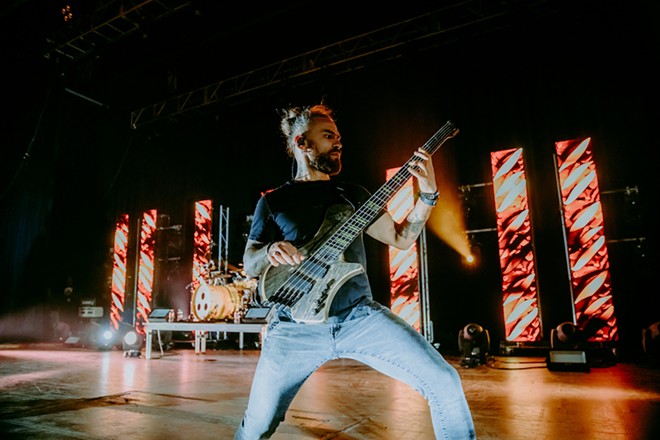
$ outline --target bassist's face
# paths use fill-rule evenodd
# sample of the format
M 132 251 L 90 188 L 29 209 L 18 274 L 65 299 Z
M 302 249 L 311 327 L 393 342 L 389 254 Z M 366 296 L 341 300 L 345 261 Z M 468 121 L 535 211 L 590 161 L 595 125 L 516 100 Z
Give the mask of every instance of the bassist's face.
M 338 174 L 341 170 L 341 156 L 342 150 L 341 137 L 335 123 L 330 119 L 326 117 L 314 117 L 311 122 L 306 137 L 306 143 L 308 150 L 307 154 L 309 166 L 316 170 L 331 176 Z

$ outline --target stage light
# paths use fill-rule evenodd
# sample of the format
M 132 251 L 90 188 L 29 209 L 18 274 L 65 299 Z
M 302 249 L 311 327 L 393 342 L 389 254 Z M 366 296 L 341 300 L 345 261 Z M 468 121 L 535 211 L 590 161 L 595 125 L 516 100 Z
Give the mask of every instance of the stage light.
M 582 331 L 576 327 L 573 323 L 567 321 L 559 324 L 556 328 L 551 331 L 551 347 L 556 348 L 577 349 L 581 344 L 583 340 Z
M 97 348 L 101 350 L 111 350 L 116 343 L 115 333 L 109 329 L 105 328 L 100 330 L 99 336 L 96 344 Z
M 88 345 L 92 346 L 98 350 L 112 350 L 115 345 L 118 345 L 118 337 L 116 332 L 106 325 L 102 325 L 92 319 L 88 324 L 84 332 L 88 341 Z
M 113 336 L 113 332 L 109 330 L 105 330 L 102 334 L 102 337 L 104 341 L 108 341 L 112 340 Z
M 124 357 L 140 357 L 141 353 L 141 349 L 143 345 L 143 336 L 134 329 L 129 329 L 131 330 L 126 331 L 122 340 L 122 347 L 124 351 Z
M 468 237 L 469 243 L 469 247 L 467 250 L 467 252 L 461 255 L 461 262 L 463 266 L 467 269 L 472 270 L 477 269 L 481 264 L 481 246 L 475 239 L 474 235 L 470 234 Z
M 459 331 L 458 338 L 458 346 L 462 356 L 460 365 L 465 368 L 471 368 L 486 363 L 487 357 L 490 347 L 490 338 L 488 330 L 475 323 L 469 323 L 464 328 Z
M 588 372 L 590 369 L 587 363 L 587 357 L 584 348 L 586 341 L 585 332 L 574 324 L 567 321 L 559 324 L 556 328 L 551 330 L 551 349 L 548 354 L 546 365 L 549 371 L 565 371 Z

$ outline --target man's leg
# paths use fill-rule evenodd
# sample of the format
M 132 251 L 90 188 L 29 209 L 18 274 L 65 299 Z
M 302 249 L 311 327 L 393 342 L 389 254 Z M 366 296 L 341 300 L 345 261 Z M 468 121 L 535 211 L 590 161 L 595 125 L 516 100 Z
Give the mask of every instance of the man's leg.
M 458 373 L 421 334 L 387 308 L 378 311 L 371 309 L 366 316 L 356 318 L 341 325 L 341 330 L 336 334 L 338 355 L 354 359 L 364 363 L 381 372 L 406 383 L 421 393 L 429 403 L 435 434 L 438 439 L 465 440 L 476 438 L 473 422 Z
M 278 322 L 269 329 L 263 342 L 262 350 L 252 384 L 247 408 L 243 419 L 235 434 L 235 440 L 253 440 L 269 438 L 275 431 L 280 422 L 284 420 L 287 409 L 304 382 L 312 373 L 332 356 L 329 326 L 324 324 L 316 325 L 307 325 L 288 322 Z

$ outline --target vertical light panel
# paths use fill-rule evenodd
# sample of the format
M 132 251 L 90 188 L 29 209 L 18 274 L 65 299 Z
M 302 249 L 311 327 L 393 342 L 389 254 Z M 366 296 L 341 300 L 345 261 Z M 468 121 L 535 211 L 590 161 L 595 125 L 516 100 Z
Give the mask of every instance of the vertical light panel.
M 156 208 L 143 213 L 140 232 L 139 262 L 138 267 L 138 285 L 136 299 L 136 329 L 144 334 L 143 324 L 148 322 L 148 317 L 152 308 L 152 293 L 154 277 L 154 261 L 157 212 Z
M 419 271 L 417 243 L 414 243 L 408 250 L 401 250 L 389 245 L 389 264 L 391 299 L 391 310 L 411 325 L 418 331 L 421 331 L 421 313 L 419 283 Z M 390 201 L 387 206 L 388 211 L 396 222 L 404 220 L 414 205 L 414 190 L 412 179 L 409 179 Z M 397 172 L 398 168 L 387 170 L 387 181 Z
M 522 148 L 515 148 L 491 153 L 491 164 L 495 205 L 497 221 L 498 241 L 502 279 L 503 306 L 505 329 L 505 340 L 512 342 L 535 342 L 541 339 L 541 328 L 531 222 L 530 221 L 526 179 Z
M 192 288 L 194 291 L 204 279 L 209 277 L 208 269 L 211 258 L 212 250 L 212 200 L 202 200 L 195 203 L 194 224 L 194 233 L 193 264 L 192 269 L 193 273 Z
M 110 317 L 110 322 L 114 329 L 119 329 L 119 324 L 123 319 L 122 315 L 124 310 L 126 283 L 129 224 L 129 214 L 123 214 L 118 218 L 115 228 L 113 254 L 113 262 L 111 292 Z
M 571 140 L 556 142 L 557 175 L 562 204 L 565 242 L 570 274 L 575 323 L 578 328 L 585 330 L 592 341 L 603 342 L 618 340 L 618 331 L 611 290 L 608 253 L 604 231 L 604 224 L 597 173 L 593 157 L 591 137 Z

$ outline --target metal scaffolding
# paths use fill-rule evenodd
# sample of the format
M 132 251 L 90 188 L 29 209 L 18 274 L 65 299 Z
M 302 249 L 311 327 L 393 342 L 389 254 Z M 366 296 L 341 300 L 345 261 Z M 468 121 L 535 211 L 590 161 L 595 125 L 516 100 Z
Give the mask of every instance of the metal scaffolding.
M 221 205 L 218 210 L 219 211 L 218 220 L 219 233 L 218 240 L 218 267 L 222 273 L 228 273 L 228 259 L 229 237 L 229 207 L 224 207 Z
M 517 0 L 486 2 L 482 0 L 456 0 L 434 11 L 310 51 L 165 99 L 130 112 L 130 125 L 133 129 L 157 121 L 172 121 L 207 110 L 211 105 L 237 98 L 246 98 L 250 94 L 281 83 L 300 82 L 320 72 L 338 74 L 356 70 L 376 61 L 401 57 L 404 50 L 423 50 L 449 42 L 460 31 L 477 33 L 509 26 L 514 21 L 530 21 L 568 9 L 563 3 L 546 0 Z M 171 25 L 176 26 L 179 13 L 195 7 L 195 2 L 188 0 L 113 0 L 102 3 L 91 13 L 48 38 L 44 57 L 59 63 L 72 63 L 108 47 L 132 34 L 142 32 L 150 26 L 164 22 L 164 18 L 172 16 Z
M 191 0 L 145 0 L 129 2 L 116 0 L 102 4 L 93 12 L 81 20 L 77 28 L 67 28 L 47 39 L 48 48 L 44 54 L 45 58 L 58 62 L 73 62 L 78 60 L 143 29 L 146 23 L 153 23 L 191 5 Z

